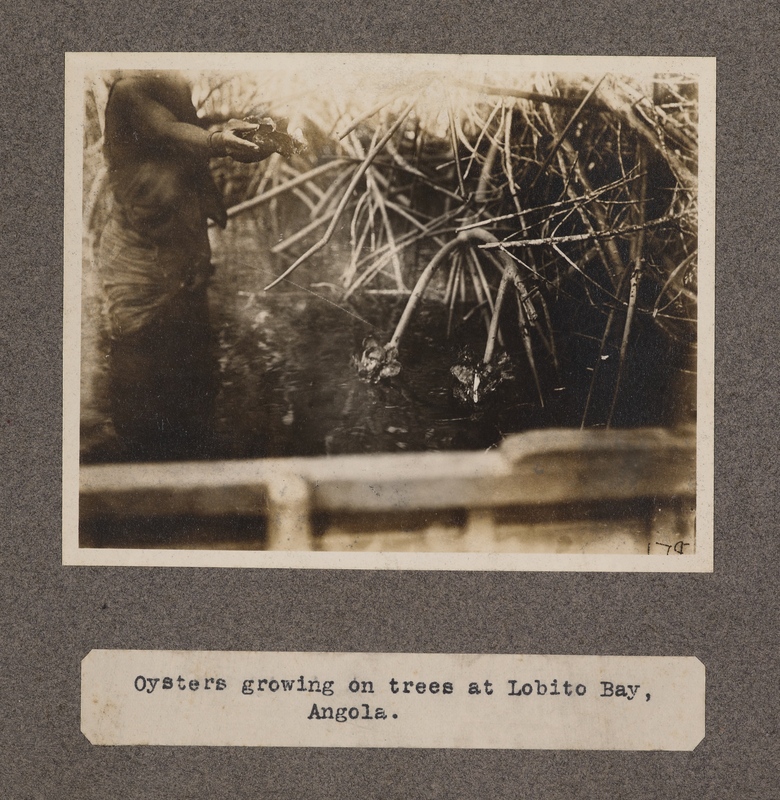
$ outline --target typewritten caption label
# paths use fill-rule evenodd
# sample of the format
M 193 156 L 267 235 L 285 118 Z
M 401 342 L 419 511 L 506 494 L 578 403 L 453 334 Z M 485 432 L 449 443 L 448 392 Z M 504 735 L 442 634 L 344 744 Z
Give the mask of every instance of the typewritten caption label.
M 636 750 L 693 750 L 704 736 L 705 666 L 692 657 L 252 652 L 92 650 L 82 662 L 82 732 L 93 745 L 172 745 Z

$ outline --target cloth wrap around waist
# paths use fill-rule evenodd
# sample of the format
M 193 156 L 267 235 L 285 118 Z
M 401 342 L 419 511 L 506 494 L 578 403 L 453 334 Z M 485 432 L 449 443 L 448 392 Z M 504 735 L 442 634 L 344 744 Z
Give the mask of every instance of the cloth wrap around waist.
M 196 185 L 192 185 L 186 173 L 175 164 L 149 163 L 140 168 L 136 165 L 132 174 L 115 176 L 114 207 L 110 218 L 102 233 L 98 257 L 113 337 L 124 337 L 141 331 L 176 306 L 176 300 L 204 284 L 212 270 L 207 227 L 208 208 Z

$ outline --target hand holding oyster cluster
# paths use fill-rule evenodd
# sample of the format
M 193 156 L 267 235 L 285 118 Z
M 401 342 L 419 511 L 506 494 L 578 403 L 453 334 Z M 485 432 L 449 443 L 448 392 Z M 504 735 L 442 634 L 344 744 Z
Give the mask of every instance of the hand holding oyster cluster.
M 242 138 L 255 144 L 263 151 L 277 152 L 287 158 L 305 151 L 306 146 L 301 129 L 297 128 L 292 135 L 287 134 L 288 120 L 282 119 L 275 121 L 269 117 L 260 118 L 249 116 L 242 121 L 257 126 L 252 130 L 239 133 Z
M 244 163 L 255 163 L 263 160 L 276 152 L 287 158 L 305 151 L 306 145 L 300 128 L 295 130 L 291 137 L 287 132 L 288 121 L 283 119 L 275 121 L 269 117 L 260 118 L 251 116 L 241 120 L 231 118 L 221 129 L 210 134 L 209 143 L 211 155 L 216 157 L 227 156 Z

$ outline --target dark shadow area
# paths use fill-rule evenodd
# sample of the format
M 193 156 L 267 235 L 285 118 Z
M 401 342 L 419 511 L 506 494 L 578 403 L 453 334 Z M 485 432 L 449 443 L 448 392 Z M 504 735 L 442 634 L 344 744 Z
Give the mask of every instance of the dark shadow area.
M 91 548 L 193 549 L 214 549 L 265 550 L 265 519 L 259 516 L 211 517 L 180 515 L 182 516 L 106 517 L 94 517 L 80 522 L 79 546 Z

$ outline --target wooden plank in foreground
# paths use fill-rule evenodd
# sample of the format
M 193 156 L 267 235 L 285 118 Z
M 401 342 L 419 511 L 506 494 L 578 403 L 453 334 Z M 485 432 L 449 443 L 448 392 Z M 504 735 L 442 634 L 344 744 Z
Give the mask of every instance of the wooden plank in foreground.
M 81 467 L 80 519 L 114 516 L 266 516 L 285 499 L 285 481 L 295 486 L 297 512 L 361 512 L 374 513 L 457 508 L 474 509 L 622 501 L 643 498 L 658 500 L 695 497 L 695 432 L 688 428 L 680 430 L 644 429 L 617 431 L 560 429 L 529 432 L 508 437 L 497 451 L 482 453 L 442 453 L 204 462 L 165 464 L 121 464 Z

